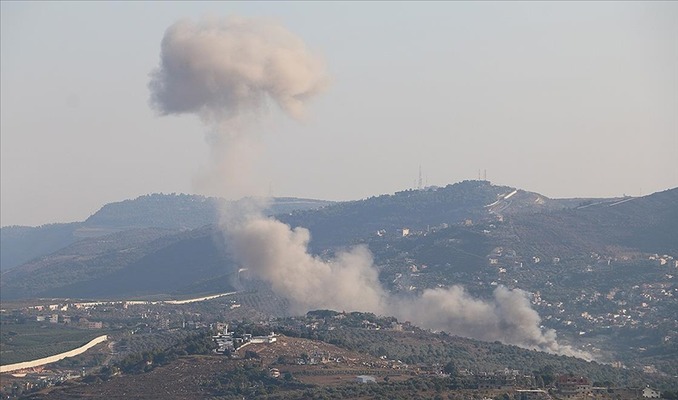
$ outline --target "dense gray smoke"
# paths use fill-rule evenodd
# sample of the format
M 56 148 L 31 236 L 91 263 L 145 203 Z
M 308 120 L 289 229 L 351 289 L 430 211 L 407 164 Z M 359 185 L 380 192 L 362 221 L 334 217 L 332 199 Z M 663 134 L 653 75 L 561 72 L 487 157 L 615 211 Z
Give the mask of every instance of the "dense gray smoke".
M 151 105 L 162 115 L 188 113 L 198 115 L 212 131 L 209 139 L 215 159 L 212 175 L 203 182 L 224 188 L 227 194 L 239 183 L 234 176 L 248 176 L 243 169 L 248 159 L 256 159 L 246 132 L 249 117 L 256 116 L 269 99 L 295 119 L 303 116 L 306 101 L 324 88 L 328 78 L 322 62 L 309 52 L 302 41 L 284 28 L 270 21 L 258 19 L 230 18 L 204 20 L 200 22 L 181 21 L 171 26 L 163 38 L 160 65 L 151 75 Z M 523 291 L 498 287 L 494 293 L 494 301 L 474 299 L 459 286 L 442 289 L 428 289 L 415 298 L 389 294 L 381 285 L 370 252 L 364 247 L 357 247 L 339 254 L 332 260 L 323 260 L 308 253 L 309 231 L 303 228 L 292 228 L 276 220 L 263 217 L 256 208 L 247 212 L 223 211 L 222 225 L 235 259 L 259 278 L 269 282 L 277 293 L 289 299 L 293 312 L 302 313 L 314 309 L 356 310 L 395 316 L 423 327 L 491 341 L 496 340 L 525 347 L 566 354 L 585 356 L 557 343 L 554 331 L 542 331 L 539 317 Z
M 400 302 L 399 308 L 416 323 L 431 329 L 442 330 L 460 335 L 488 341 L 499 341 L 524 347 L 571 355 L 586 356 L 567 346 L 560 346 L 557 342 L 554 330 L 543 331 L 540 327 L 541 319 L 536 311 L 532 309 L 527 293 L 519 289 L 510 290 L 503 286 L 495 288 L 493 301 L 484 301 L 473 298 L 459 285 L 444 289 L 440 288 L 424 290 L 421 296 L 409 302 Z
M 274 291 L 290 300 L 293 313 L 303 313 L 315 309 L 329 309 L 349 311 L 366 311 L 381 315 L 392 315 L 402 320 L 408 320 L 422 327 L 489 341 L 498 341 L 527 348 L 591 359 L 590 355 L 567 346 L 558 345 L 555 331 L 540 329 L 541 318 L 531 305 L 526 293 L 521 290 L 510 290 L 501 286 L 495 290 L 493 302 L 471 297 L 461 286 L 425 290 L 417 298 L 393 295 L 384 290 L 378 279 L 378 271 L 368 250 L 360 246 L 338 254 L 334 259 L 325 261 L 308 253 L 307 247 L 310 237 L 309 231 L 299 227 L 292 229 L 287 225 L 274 219 L 253 216 L 226 228 L 234 255 L 251 273 L 270 283 Z
M 358 247 L 340 254 L 330 263 L 308 254 L 307 245 L 310 238 L 309 231 L 304 228 L 292 229 L 287 225 L 271 218 L 252 217 L 241 223 L 226 227 L 232 248 L 238 260 L 258 277 L 270 282 L 274 290 L 288 298 L 294 313 L 304 313 L 312 309 L 328 309 L 377 311 L 383 309 L 382 301 L 387 298 L 378 281 L 378 272 L 373 268 L 371 255 L 365 247 Z

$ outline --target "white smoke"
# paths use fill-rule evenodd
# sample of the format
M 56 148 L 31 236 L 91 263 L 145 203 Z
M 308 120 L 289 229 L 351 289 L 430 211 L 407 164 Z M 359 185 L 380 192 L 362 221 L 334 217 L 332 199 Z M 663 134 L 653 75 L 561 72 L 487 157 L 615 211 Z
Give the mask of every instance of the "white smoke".
M 212 131 L 208 138 L 214 153 L 213 173 L 203 182 L 224 187 L 227 193 L 241 183 L 234 177 L 243 175 L 247 160 L 256 159 L 256 152 L 246 150 L 253 142 L 245 133 L 250 123 L 271 100 L 293 118 L 303 118 L 306 101 L 325 87 L 328 80 L 322 61 L 308 50 L 301 40 L 281 26 L 269 20 L 230 17 L 226 19 L 209 19 L 198 22 L 180 21 L 168 28 L 162 43 L 160 67 L 151 74 L 151 105 L 162 115 L 187 113 L 198 115 Z M 395 316 L 423 327 L 490 341 L 496 340 L 529 348 L 580 356 L 585 356 L 557 343 L 555 331 L 540 329 L 541 318 L 532 308 L 525 291 L 496 288 L 492 302 L 473 298 L 460 286 L 426 290 L 418 297 L 401 297 L 388 293 L 381 285 L 370 252 L 363 246 L 339 254 L 328 262 L 308 253 L 307 247 L 310 237 L 309 231 L 299 227 L 294 229 L 274 219 L 262 217 L 256 210 L 245 213 L 225 212 L 221 223 L 235 258 L 258 277 L 268 282 L 277 293 L 289 299 L 293 313 L 304 313 L 313 309 L 357 310 Z

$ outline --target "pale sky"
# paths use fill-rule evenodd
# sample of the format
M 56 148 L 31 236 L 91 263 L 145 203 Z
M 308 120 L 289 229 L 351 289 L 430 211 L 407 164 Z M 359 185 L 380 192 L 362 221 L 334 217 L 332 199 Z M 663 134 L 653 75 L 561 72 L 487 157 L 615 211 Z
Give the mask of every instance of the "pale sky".
M 158 65 L 161 40 L 166 28 L 179 19 L 212 16 L 264 16 L 276 19 L 325 59 L 333 81 L 329 88 L 310 103 L 308 120 L 300 124 L 272 108 L 260 121 L 262 159 L 254 162 L 263 178 L 258 184 L 275 196 L 293 196 L 335 200 L 358 199 L 414 187 L 420 164 L 426 184 L 440 186 L 478 177 L 478 170 L 486 170 L 489 181 L 557 197 L 596 197 L 647 194 L 678 186 L 678 2 L 410 2 L 337 3 L 323 2 L 185 2 L 60 2 L 1 2 L 1 226 L 30 225 L 84 220 L 104 204 L 155 192 L 197 193 L 194 182 L 210 162 L 204 127 L 195 116 L 158 117 L 149 107 L 148 74 Z

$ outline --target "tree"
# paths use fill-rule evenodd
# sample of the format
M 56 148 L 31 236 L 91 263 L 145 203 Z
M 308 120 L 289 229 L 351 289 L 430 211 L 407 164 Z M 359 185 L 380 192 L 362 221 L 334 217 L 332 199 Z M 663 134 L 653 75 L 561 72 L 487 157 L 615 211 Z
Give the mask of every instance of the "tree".
M 443 371 L 448 374 L 452 376 L 454 376 L 458 375 L 458 371 L 455 363 L 453 362 L 455 361 L 449 361 L 444 367 Z

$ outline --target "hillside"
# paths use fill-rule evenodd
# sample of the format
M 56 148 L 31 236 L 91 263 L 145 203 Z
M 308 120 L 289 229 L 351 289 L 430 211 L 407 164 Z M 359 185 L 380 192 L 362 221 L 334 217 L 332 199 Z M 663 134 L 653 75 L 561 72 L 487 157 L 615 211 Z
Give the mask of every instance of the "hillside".
M 575 208 L 558 210 L 551 212 L 509 216 L 502 228 L 496 235 L 501 243 L 527 253 L 549 257 L 568 257 L 574 254 L 601 253 L 610 253 L 610 248 L 616 247 L 645 253 L 678 254 L 678 187 L 639 198 L 629 198 L 610 200 L 588 201 Z
M 511 255 L 513 261 L 528 261 L 534 256 L 579 260 L 591 253 L 606 254 L 622 247 L 628 251 L 668 254 L 678 254 L 677 236 L 678 205 L 678 188 L 640 198 L 591 200 L 587 199 L 552 200 L 535 193 L 494 185 L 484 181 L 467 181 L 444 187 L 418 191 L 408 191 L 351 202 L 333 204 L 316 210 L 299 210 L 278 216 L 284 223 L 310 228 L 312 251 L 331 254 L 334 249 L 358 243 L 367 243 L 382 269 L 382 281 L 388 284 L 413 263 L 427 265 L 435 275 L 425 274 L 415 280 L 428 279 L 413 286 L 431 287 L 438 283 L 470 282 L 477 268 L 485 268 L 494 248 L 503 248 L 503 256 Z M 133 222 L 138 218 L 127 217 L 123 209 L 135 210 L 133 215 L 149 207 L 156 210 L 142 224 L 174 224 L 173 228 L 134 229 L 85 240 L 2 274 L 2 299 L 40 296 L 105 297 L 218 291 L 232 288 L 228 275 L 234 267 L 225 250 L 223 238 L 217 229 L 208 227 L 181 232 L 191 214 L 185 210 L 170 218 L 174 210 L 185 209 L 191 204 L 199 204 L 207 216 L 208 199 L 182 195 L 174 196 L 152 195 L 139 199 L 106 206 L 84 223 L 110 227 Z M 276 210 L 315 206 L 323 202 L 294 199 L 279 199 Z M 398 231 L 408 227 L 411 233 L 406 238 Z M 399 284 L 407 288 L 407 274 Z M 162 204 L 154 209 L 148 204 Z M 64 232 L 56 229 L 55 237 Z M 521 284 L 531 286 L 529 279 Z M 74 232 L 84 229 L 82 224 Z
M 210 227 L 206 227 L 176 235 L 164 237 L 150 244 L 141 257 L 115 270 L 110 270 L 103 274 L 46 291 L 41 296 L 59 297 L 102 298 L 137 298 L 149 296 L 222 292 L 235 290 L 233 280 L 237 270 L 233 261 L 229 259 L 224 246 L 224 241 L 219 232 Z
M 39 227 L 10 226 L 0 228 L 0 272 L 7 270 L 41 255 L 49 254 L 77 241 L 76 232 L 81 225 L 80 223 L 52 224 Z
M 2 298 L 61 296 L 71 297 L 86 296 L 102 297 L 111 296 L 172 293 L 190 288 L 207 290 L 225 290 L 230 288 L 222 270 L 212 270 L 215 275 L 207 276 L 202 274 L 206 265 L 231 265 L 222 247 L 223 239 L 212 239 L 217 230 L 207 228 L 181 234 L 177 230 L 213 223 L 215 219 L 215 200 L 199 196 L 177 195 L 150 195 L 105 206 L 82 224 L 73 224 L 71 240 L 75 241 L 77 233 L 85 232 L 97 236 L 62 250 L 40 257 L 1 275 Z M 487 182 L 462 182 L 445 188 L 423 191 L 410 191 L 353 202 L 332 204 L 317 210 L 306 209 L 327 204 L 321 201 L 290 198 L 275 199 L 267 209 L 271 212 L 287 212 L 279 215 L 280 219 L 295 226 L 304 226 L 311 229 L 315 249 L 319 251 L 354 243 L 372 235 L 379 229 L 388 229 L 391 233 L 404 226 L 425 227 L 429 224 L 437 226 L 446 223 L 455 224 L 467 218 L 492 219 L 496 218 L 486 206 L 511 193 L 513 188 L 492 186 Z M 138 227 L 149 226 L 164 227 L 154 231 L 156 236 L 140 235 Z M 184 281 L 164 287 L 161 283 L 168 282 L 168 273 L 184 277 Z M 33 234 L 27 236 L 26 243 L 43 232 L 43 228 L 29 228 Z M 525 194 L 521 193 L 511 200 L 514 208 L 525 203 L 518 200 Z M 177 246 L 182 249 L 184 256 L 165 246 Z M 124 289 L 126 281 L 138 286 L 133 290 Z M 185 271 L 195 271 L 195 277 L 187 276 Z M 163 279 L 153 276 L 151 270 L 162 275 Z M 115 232 L 119 229 L 123 231 L 102 236 L 105 232 Z M 56 230 L 53 236 L 58 238 L 61 231 Z M 481 245 L 485 252 L 488 245 Z M 160 240 L 161 235 L 170 236 Z
M 319 210 L 298 211 L 280 218 L 284 222 L 292 226 L 302 226 L 308 228 L 312 234 L 311 246 L 317 251 L 329 247 L 344 246 L 373 235 L 379 230 L 390 236 L 398 235 L 398 230 L 405 228 L 415 231 L 421 231 L 444 225 L 457 225 L 467 220 L 475 222 L 494 221 L 499 214 L 509 215 L 561 209 L 581 202 L 581 200 L 552 200 L 544 196 L 510 187 L 493 185 L 487 181 L 465 181 L 440 188 L 434 187 L 421 190 L 409 190 L 358 201 L 344 202 L 331 205 Z
M 218 198 L 181 194 L 152 194 L 139 197 L 133 200 L 128 200 L 107 204 L 86 220 L 83 225 L 87 227 L 104 227 L 114 229 L 127 229 L 143 227 L 155 227 L 175 229 L 192 229 L 214 223 L 219 220 L 219 209 L 231 206 L 236 207 L 251 200 L 246 199 L 230 202 Z M 317 209 L 332 203 L 328 201 L 283 197 L 266 201 L 263 212 L 268 215 L 273 215 L 295 211 Z
M 251 343 L 233 352 L 231 356 L 207 355 L 208 349 L 203 350 L 201 355 L 176 356 L 178 349 L 188 348 L 180 341 L 169 347 L 152 349 L 141 354 L 131 354 L 114 365 L 105 368 L 98 375 L 32 395 L 33 399 L 99 398 L 157 398 L 157 393 L 163 393 L 163 398 L 276 398 L 280 399 L 315 398 L 454 398 L 499 397 L 521 388 L 553 388 L 556 376 L 566 374 L 588 377 L 596 386 L 625 387 L 642 387 L 647 384 L 670 389 L 675 387 L 675 381 L 634 370 L 622 369 L 569 357 L 557 356 L 494 343 L 488 343 L 425 331 L 406 323 L 401 324 L 393 318 L 381 317 L 366 313 L 341 313 L 327 310 L 309 312 L 305 317 L 277 319 L 262 324 L 236 323 L 234 329 L 237 334 L 248 332 L 279 332 L 274 343 Z M 371 385 L 361 385 L 356 382 L 357 375 L 369 375 L 376 382 Z M 487 379 L 504 380 L 502 384 L 486 385 Z
M 0 286 L 0 295 L 2 299 L 44 297 L 48 295 L 46 291 L 88 280 L 94 279 L 120 269 L 141 258 L 146 254 L 163 247 L 166 242 L 172 243 L 172 233 L 176 239 L 176 231 L 165 229 L 148 228 L 115 233 L 103 236 L 81 240 L 47 256 L 41 257 L 5 272 L 1 275 Z
M 65 224 L 53 224 L 36 227 L 12 226 L 0 228 L 0 271 L 5 271 L 41 256 L 47 255 L 83 239 L 102 236 L 117 232 L 145 228 L 161 228 L 171 230 L 179 230 L 194 229 L 205 225 L 214 224 L 218 219 L 218 208 L 230 205 L 227 201 L 202 196 L 179 194 L 151 194 L 128 200 L 107 204 L 84 221 Z M 286 197 L 272 199 L 263 211 L 269 215 L 319 208 L 332 203 L 327 201 Z M 242 200 L 234 203 L 235 206 L 248 200 Z
M 171 294 L 197 288 L 201 292 L 231 289 L 229 277 L 232 271 L 232 262 L 228 260 L 220 233 L 209 227 L 179 233 L 174 230 L 151 228 L 125 231 L 95 238 L 85 239 L 48 256 L 42 257 L 6 272 L 2 276 L 0 295 L 2 299 L 46 297 L 115 298 L 123 296 L 141 296 Z

